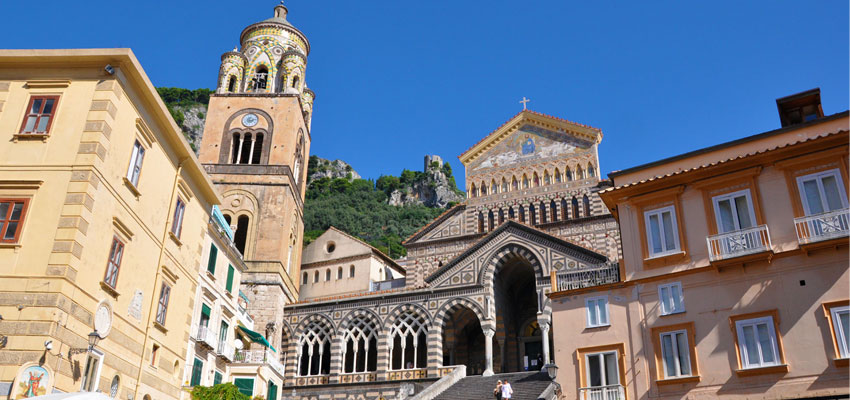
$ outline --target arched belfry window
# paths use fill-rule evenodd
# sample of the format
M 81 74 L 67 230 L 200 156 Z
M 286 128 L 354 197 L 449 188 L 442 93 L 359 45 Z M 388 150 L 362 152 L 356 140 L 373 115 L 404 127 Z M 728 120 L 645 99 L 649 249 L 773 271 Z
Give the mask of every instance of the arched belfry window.
M 320 320 L 314 320 L 308 324 L 301 336 L 299 341 L 298 356 L 299 363 L 298 368 L 299 376 L 322 375 L 329 374 L 331 355 L 330 349 L 331 345 L 331 331 L 327 324 Z
M 345 373 L 357 373 L 377 370 L 377 325 L 372 319 L 365 316 L 358 316 L 351 321 L 348 327 L 343 334 L 343 369 Z
M 262 132 L 234 132 L 232 138 L 231 164 L 260 164 L 262 159 L 264 136 Z
M 519 189 L 519 187 L 517 179 L 514 175 L 512 178 L 511 186 L 514 191 Z
M 268 85 L 268 68 L 263 65 L 257 67 L 256 71 L 252 80 L 252 85 L 255 90 L 262 89 L 266 89 Z
M 596 173 L 595 172 L 595 168 L 592 163 L 589 163 L 587 167 L 588 178 L 589 177 L 595 177 Z
M 398 317 L 391 327 L 389 333 L 390 339 L 389 343 L 391 360 L 391 370 L 397 370 L 404 369 L 425 368 L 427 361 L 427 322 L 422 316 L 413 311 L 407 311 L 398 316 Z
M 293 173 L 294 178 L 297 184 L 301 184 L 301 179 L 303 163 L 303 155 L 304 141 L 303 132 L 299 131 L 299 138 L 296 146 Z
M 236 90 L 236 83 L 237 79 L 235 75 L 230 75 L 228 79 L 228 83 L 227 87 L 228 87 L 227 91 L 231 93 L 235 92 Z
M 292 80 L 292 84 L 291 87 L 297 89 L 298 89 L 300 81 L 300 77 L 297 75 L 295 75 Z
M 245 255 L 249 224 L 249 217 L 246 215 L 241 215 L 237 219 L 236 229 L 234 233 L 234 244 L 241 254 Z

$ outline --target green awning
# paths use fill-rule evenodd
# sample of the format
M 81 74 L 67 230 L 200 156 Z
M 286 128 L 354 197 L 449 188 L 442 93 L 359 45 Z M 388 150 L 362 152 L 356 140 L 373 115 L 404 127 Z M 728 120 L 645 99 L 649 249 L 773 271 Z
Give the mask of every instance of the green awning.
M 250 330 L 242 326 L 238 326 L 238 329 L 242 331 L 249 339 L 256 343 L 261 344 L 269 348 L 276 353 L 276 350 L 268 341 L 264 336 L 256 332 Z

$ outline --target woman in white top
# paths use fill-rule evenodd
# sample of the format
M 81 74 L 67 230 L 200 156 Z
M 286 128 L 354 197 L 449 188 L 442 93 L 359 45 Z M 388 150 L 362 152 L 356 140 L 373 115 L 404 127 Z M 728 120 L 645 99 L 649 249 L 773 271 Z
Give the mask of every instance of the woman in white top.
M 511 399 L 513 391 L 511 386 L 509 382 L 506 380 L 504 380 L 501 387 L 502 394 L 502 398 L 503 400 L 507 399 Z

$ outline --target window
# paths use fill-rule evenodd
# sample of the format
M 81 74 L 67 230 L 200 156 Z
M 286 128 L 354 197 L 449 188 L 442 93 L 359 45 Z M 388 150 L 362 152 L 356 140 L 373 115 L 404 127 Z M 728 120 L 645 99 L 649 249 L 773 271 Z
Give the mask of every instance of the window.
M 171 288 L 168 284 L 163 282 L 160 293 L 158 304 L 156 317 L 155 321 L 161 326 L 165 327 L 165 323 Z
M 846 306 L 832 307 L 830 310 L 831 321 L 838 349 L 839 358 L 850 358 L 850 306 Z
M 618 385 L 620 384 L 619 375 L 618 354 L 615 350 L 610 352 L 594 353 L 585 355 L 587 387 L 600 387 Z M 601 395 L 599 398 L 603 398 Z
M 777 365 L 781 364 L 779 351 L 775 329 L 774 321 L 772 316 L 766 316 L 752 319 L 737 320 L 735 324 L 737 336 L 737 340 L 740 356 L 741 368 L 746 369 L 757 368 Z
M 217 258 L 218 251 L 217 247 L 213 244 L 211 244 L 210 252 L 209 256 L 208 261 L 207 271 L 211 274 L 213 275 L 215 274 L 215 270 Z
M 138 140 L 135 141 L 126 177 L 129 182 L 134 186 L 138 186 L 139 177 L 142 166 L 145 153 L 145 149 Z
M 224 347 L 228 343 L 227 339 L 228 339 L 229 324 L 224 320 L 221 321 L 219 332 L 219 336 L 218 349 L 220 353 L 223 353 Z
M 150 365 L 153 367 L 156 367 L 156 363 L 158 358 L 158 352 L 160 348 L 161 347 L 153 343 L 151 353 L 151 361 Z
M 222 383 L 223 377 L 222 373 L 218 371 L 215 371 L 214 376 L 213 382 L 213 386 L 217 385 Z
M 235 92 L 236 86 L 236 77 L 232 75 L 231 75 L 228 80 L 228 92 Z
M 277 400 L 277 385 L 275 384 L 271 381 L 268 382 L 268 383 L 266 400 Z
M 584 216 L 586 217 L 591 215 L 591 207 L 589 197 L 585 194 L 583 197 Z
M 28 207 L 29 199 L 0 199 L 0 235 L 0 243 L 16 243 L 19 241 L 24 219 Z
M 587 327 L 590 328 L 594 327 L 607 326 L 609 325 L 608 310 L 608 296 L 602 296 L 598 297 L 586 298 L 587 320 Z
M 228 268 L 226 280 L 226 290 L 228 293 L 232 293 L 233 282 L 234 278 L 235 269 L 232 265 L 228 264 Z
M 413 311 L 407 311 L 398 316 L 396 320 L 389 330 L 389 352 L 391 356 L 390 361 L 390 366 L 392 370 L 422 368 L 426 368 L 427 350 L 427 344 L 426 335 L 428 330 L 427 321 L 420 315 Z
M 81 391 L 86 392 L 92 392 L 97 390 L 99 386 L 100 372 L 103 360 L 103 353 L 94 349 L 88 353 L 84 370 L 82 377 Z
M 319 281 L 319 271 L 315 271 L 314 274 L 314 283 L 320 282 Z
M 268 75 L 268 68 L 264 66 L 259 66 L 256 71 L 253 79 L 254 89 L 266 89 L 267 85 Z
M 719 232 L 724 233 L 750 228 L 755 226 L 755 218 L 749 189 L 713 197 L 715 216 Z
M 264 136 L 262 132 L 234 132 L 232 138 L 231 164 L 260 164 L 262 159 L 263 147 L 263 142 Z
M 298 356 L 299 363 L 298 368 L 298 372 L 299 376 L 323 375 L 328 374 L 330 370 L 331 348 L 331 338 L 332 330 L 329 325 L 322 320 L 318 319 L 309 323 L 299 339 Z
M 119 271 L 124 248 L 124 244 L 116 237 L 114 237 L 110 248 L 109 258 L 106 271 L 104 281 L 108 286 L 114 289 L 117 287 L 117 280 Z
M 48 134 L 54 118 L 59 98 L 59 96 L 32 96 L 27 108 L 27 113 L 24 118 L 20 132 L 22 134 Z
M 351 265 L 349 269 L 349 278 L 354 278 L 355 274 L 355 266 L 353 265 Z
M 838 169 L 830 170 L 799 177 L 798 176 L 797 180 L 801 198 L 806 215 L 812 215 L 847 208 L 847 201 L 843 183 Z
M 303 285 L 307 284 L 309 279 L 308 277 L 308 273 L 306 272 L 305 271 L 302 275 L 302 285 Z
M 249 397 L 253 397 L 253 393 L 254 379 L 250 378 L 234 378 L 234 385 L 238 388 L 239 392 Z
M 595 175 L 595 169 L 593 165 L 594 164 L 588 164 L 587 169 L 587 173 L 589 177 L 594 177 Z
M 683 294 L 681 283 L 677 282 L 668 284 L 660 285 L 658 286 L 661 315 L 667 315 L 677 313 L 685 312 Z
M 688 345 L 688 334 L 686 330 L 680 330 L 676 331 L 660 333 L 660 338 L 663 370 L 665 378 L 676 378 L 692 375 L 690 357 L 690 349 Z
M 343 369 L 345 373 L 351 373 L 373 371 L 377 371 L 377 334 L 378 330 L 376 322 L 364 314 L 353 319 L 343 334 Z
M 342 267 L 338 267 L 337 274 L 337 279 L 342 279 L 343 277 L 343 269 Z
M 117 375 L 115 375 L 112 380 L 110 386 L 110 393 L 109 397 L 113 399 L 115 399 L 118 393 L 118 391 L 120 387 L 120 377 Z
M 178 197 L 176 202 L 172 225 L 171 229 L 171 233 L 179 239 L 182 232 L 182 223 L 185 209 L 185 205 L 181 198 Z
M 250 223 L 248 215 L 242 215 L 237 218 L 237 225 L 236 229 L 234 233 L 234 238 L 233 242 L 240 254 L 245 255 L 246 248 L 249 223 Z
M 297 76 L 297 75 L 293 77 L 292 84 L 292 88 L 294 88 L 298 89 L 299 79 L 300 81 L 299 76 Z
M 325 281 L 330 281 L 331 279 L 331 271 L 330 269 L 326 269 L 325 274 Z
M 195 358 L 192 369 L 191 375 L 190 386 L 197 386 L 201 384 L 201 379 L 203 371 L 203 362 L 201 359 Z
M 651 257 L 657 257 L 677 253 L 680 249 L 674 205 L 644 212 L 648 249 Z

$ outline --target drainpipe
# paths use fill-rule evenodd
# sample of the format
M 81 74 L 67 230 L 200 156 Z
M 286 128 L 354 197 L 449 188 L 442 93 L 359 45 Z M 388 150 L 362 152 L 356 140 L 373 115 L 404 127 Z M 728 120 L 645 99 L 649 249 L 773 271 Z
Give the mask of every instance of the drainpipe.
M 166 218 L 164 225 L 161 241 L 161 246 L 157 262 L 157 269 L 151 293 L 151 304 L 149 308 L 148 319 L 145 330 L 145 334 L 139 367 L 139 371 L 136 380 L 136 387 L 134 393 L 134 400 L 138 398 L 144 364 L 144 354 L 148 346 L 150 339 L 150 332 L 153 322 L 150 317 L 154 316 L 155 306 L 159 303 L 156 294 L 156 289 L 159 283 L 158 277 L 161 276 L 162 262 L 166 244 L 168 239 L 169 223 L 170 219 Z M 169 204 L 174 204 L 178 183 L 184 164 L 190 157 L 184 157 L 178 164 L 172 186 L 172 191 Z

